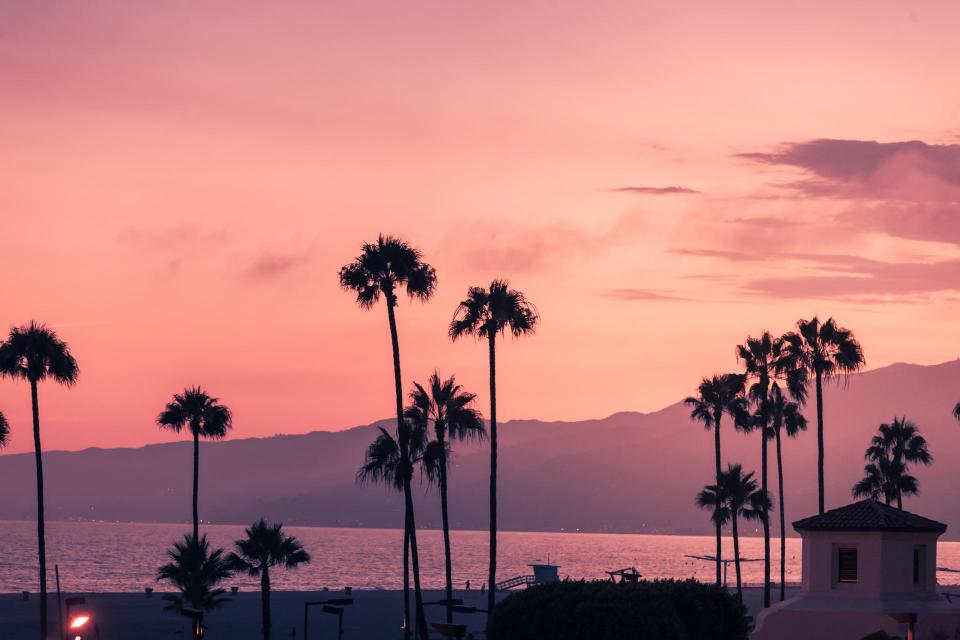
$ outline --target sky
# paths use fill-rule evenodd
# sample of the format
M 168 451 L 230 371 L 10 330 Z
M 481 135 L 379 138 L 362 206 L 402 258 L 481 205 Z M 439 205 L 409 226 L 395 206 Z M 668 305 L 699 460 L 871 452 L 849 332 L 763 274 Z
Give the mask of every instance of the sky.
M 393 383 L 385 307 L 362 310 L 338 286 L 337 271 L 379 233 L 398 234 L 422 250 L 439 275 L 439 289 L 428 303 L 402 301 L 398 316 L 405 387 L 435 371 L 452 374 L 487 408 L 485 345 L 446 338 L 446 326 L 468 287 L 504 277 L 534 301 L 543 319 L 536 336 L 499 343 L 498 417 L 573 420 L 661 408 L 692 392 L 701 376 L 738 369 L 734 347 L 749 335 L 786 332 L 800 318 L 833 316 L 861 340 L 870 369 L 895 362 L 936 363 L 955 358 L 960 286 L 960 52 L 960 5 L 955 2 L 736 2 L 287 2 L 0 2 L 0 238 L 3 244 L 1 327 L 44 321 L 69 343 L 82 371 L 75 387 L 39 389 L 45 449 L 130 446 L 179 438 L 156 428 L 155 417 L 175 392 L 198 383 L 234 410 L 234 438 L 346 428 L 391 416 Z M 13 426 L 7 453 L 31 450 L 29 391 L 25 384 L 2 380 L 0 406 Z

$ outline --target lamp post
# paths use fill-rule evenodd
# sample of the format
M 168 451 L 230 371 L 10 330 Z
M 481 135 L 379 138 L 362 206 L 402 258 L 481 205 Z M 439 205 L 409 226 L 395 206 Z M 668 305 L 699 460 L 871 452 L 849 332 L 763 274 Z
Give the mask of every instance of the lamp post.
M 85 598 L 81 597 L 71 597 L 65 599 L 67 626 L 67 633 L 65 637 L 69 640 L 70 638 L 82 640 L 82 635 L 90 619 L 90 615 L 82 611 L 72 614 L 71 609 L 85 605 Z
M 308 615 L 310 606 L 322 605 L 322 612 L 338 616 L 338 640 L 342 639 L 342 625 L 344 606 L 353 604 L 353 598 L 335 598 L 319 601 L 306 601 L 304 604 L 304 626 L 303 639 L 307 640 L 308 636 Z

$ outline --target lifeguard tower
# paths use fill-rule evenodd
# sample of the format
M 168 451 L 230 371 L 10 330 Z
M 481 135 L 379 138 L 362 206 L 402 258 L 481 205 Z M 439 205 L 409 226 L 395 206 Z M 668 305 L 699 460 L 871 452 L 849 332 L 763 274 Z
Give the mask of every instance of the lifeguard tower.
M 549 561 L 545 564 L 532 564 L 528 565 L 533 569 L 533 575 L 524 575 L 518 576 L 496 583 L 496 591 L 508 590 L 522 586 L 528 586 L 560 581 L 558 571 L 559 565 L 550 564 Z
M 960 625 L 960 607 L 952 605 L 937 592 L 936 572 L 937 540 L 947 530 L 944 524 L 867 499 L 794 522 L 793 527 L 802 537 L 802 585 L 799 594 L 760 612 L 751 640 L 856 640 L 880 631 L 909 639 L 931 637 L 937 632 L 951 638 Z

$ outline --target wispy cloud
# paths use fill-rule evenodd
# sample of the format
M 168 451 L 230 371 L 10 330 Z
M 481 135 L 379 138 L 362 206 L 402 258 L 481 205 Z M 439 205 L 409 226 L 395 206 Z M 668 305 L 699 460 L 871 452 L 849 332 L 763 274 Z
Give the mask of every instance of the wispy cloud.
M 609 191 L 617 193 L 627 193 L 645 195 L 682 195 L 701 194 L 701 191 L 686 187 L 676 186 L 657 187 L 645 186 L 626 186 L 608 189 Z
M 261 250 L 241 272 L 243 278 L 255 281 L 263 281 L 276 280 L 290 275 L 309 263 L 312 257 L 310 251 L 284 253 L 280 252 Z
M 605 291 L 606 296 L 612 298 L 625 301 L 689 301 L 690 299 L 682 296 L 674 295 L 673 292 L 668 292 L 639 288 L 616 288 Z

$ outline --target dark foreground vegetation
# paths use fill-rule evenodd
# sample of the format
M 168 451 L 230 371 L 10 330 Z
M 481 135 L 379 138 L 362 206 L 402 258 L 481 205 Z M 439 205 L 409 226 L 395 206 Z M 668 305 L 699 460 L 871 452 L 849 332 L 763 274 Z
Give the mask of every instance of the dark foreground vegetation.
M 535 586 L 513 594 L 496 605 L 488 624 L 489 640 L 526 640 L 532 638 L 548 638 L 558 640 L 745 640 L 749 631 L 745 607 L 735 597 L 720 586 L 688 580 L 658 580 L 627 584 L 616 584 L 604 581 L 565 581 Z

